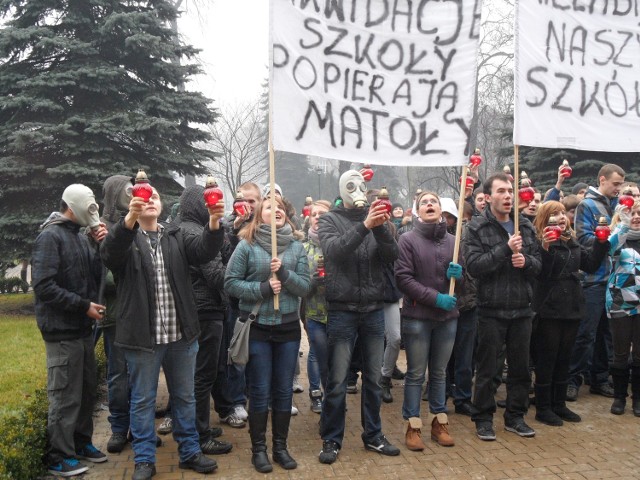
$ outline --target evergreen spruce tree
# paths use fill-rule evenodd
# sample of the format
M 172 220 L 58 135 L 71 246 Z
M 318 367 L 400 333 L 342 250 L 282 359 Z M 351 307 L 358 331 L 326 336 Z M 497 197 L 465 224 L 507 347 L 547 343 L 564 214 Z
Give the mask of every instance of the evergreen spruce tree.
M 201 71 L 193 62 L 198 50 L 180 42 L 169 23 L 179 15 L 172 2 L 163 0 L 0 0 L 0 14 L 6 22 L 0 33 L 0 257 L 4 259 L 28 258 L 39 226 L 51 211 L 57 210 L 63 189 L 71 183 L 82 183 L 92 188 L 99 200 L 103 181 L 112 174 L 135 174 L 138 168 L 145 168 L 153 185 L 168 199 L 180 192 L 170 173 L 194 174 L 203 172 L 202 163 L 214 155 L 195 146 L 208 138 L 208 132 L 194 125 L 214 122 L 216 114 L 205 97 L 198 93 L 184 91 L 182 87 L 191 76 Z

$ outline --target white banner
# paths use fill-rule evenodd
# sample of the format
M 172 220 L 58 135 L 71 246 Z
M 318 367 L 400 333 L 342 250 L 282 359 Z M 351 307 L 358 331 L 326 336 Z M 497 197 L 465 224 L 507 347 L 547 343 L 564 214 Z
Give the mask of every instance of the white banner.
M 520 145 L 600 151 L 640 151 L 640 5 L 637 0 L 521 0 L 516 2 L 516 50 L 514 143 Z
M 480 22 L 480 0 L 417 1 L 377 0 L 271 0 L 271 105 L 273 146 L 278 150 L 371 164 L 421 166 L 463 165 L 468 163 L 469 147 L 469 127 L 472 116 L 476 77 L 476 59 Z

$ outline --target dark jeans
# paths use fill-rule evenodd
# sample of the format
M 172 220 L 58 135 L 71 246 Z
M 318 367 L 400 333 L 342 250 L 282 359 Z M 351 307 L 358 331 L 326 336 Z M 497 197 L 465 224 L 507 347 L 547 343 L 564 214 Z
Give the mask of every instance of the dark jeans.
M 47 435 L 50 444 L 49 455 L 49 463 L 57 463 L 63 458 L 76 457 L 76 450 L 92 442 L 93 422 L 92 418 L 96 387 L 96 370 L 93 337 L 89 336 L 80 339 L 55 342 L 45 342 L 47 367 L 47 391 L 49 403 L 48 412 Z
M 502 346 L 506 344 L 506 358 L 509 366 L 506 386 L 507 392 L 507 404 L 504 416 L 506 421 L 512 421 L 517 418 L 521 418 L 526 414 L 528 407 L 528 392 L 530 384 L 529 361 L 529 350 L 531 334 L 532 318 L 526 317 L 507 320 L 490 317 L 484 317 L 480 315 L 478 322 L 478 345 L 476 357 L 477 366 L 476 375 L 476 385 L 473 403 L 474 405 L 472 420 L 477 423 L 491 423 L 496 410 L 494 377 L 499 367 L 499 357 Z
M 105 354 L 107 358 L 107 377 L 109 414 L 108 419 L 111 426 L 112 433 L 128 433 L 130 420 L 130 393 L 129 378 L 125 354 L 123 349 L 114 344 L 116 331 L 116 325 L 101 328 L 103 333 Z
M 307 368 L 309 383 L 309 396 L 315 390 L 326 389 L 328 365 L 327 352 L 327 328 L 326 324 L 307 319 L 307 333 L 310 347 L 308 357 Z
M 458 319 L 456 335 L 453 352 L 453 358 L 455 358 L 454 375 L 454 404 L 458 405 L 466 401 L 471 401 L 472 395 L 474 363 L 474 357 L 477 333 L 477 313 L 475 308 L 461 312 Z
M 268 412 L 270 400 L 273 412 L 291 412 L 293 391 L 292 384 L 298 356 L 300 341 L 276 342 L 249 340 L 249 361 L 246 368 L 249 388 L 249 408 L 251 414 Z
M 342 311 L 329 311 L 327 328 L 328 342 L 328 357 L 329 361 L 328 382 L 323 403 L 321 418 L 321 438 L 326 441 L 333 441 L 341 445 L 344 437 L 347 378 L 351 363 L 356 337 L 360 343 L 362 364 L 361 423 L 364 430 L 362 437 L 365 442 L 375 440 L 381 433 L 380 411 L 382 394 L 380 383 L 384 351 L 384 318 L 383 309 L 365 313 Z
M 224 316 L 223 312 L 209 312 L 207 313 L 199 313 L 200 333 L 198 340 L 199 348 L 196 358 L 194 389 L 196 404 L 196 426 L 201 442 L 209 440 L 210 424 L 210 395 L 218 373 L 218 363 L 223 332 L 223 326 Z
M 605 299 L 606 285 L 602 284 L 584 288 L 586 312 L 585 316 L 580 322 L 571 357 L 569 373 L 569 382 L 578 388 L 582 382 L 582 375 L 589 375 L 591 385 L 600 385 L 608 382 L 608 371 L 611 336 L 605 310 Z
M 212 389 L 211 394 L 214 400 L 214 408 L 221 418 L 229 415 L 237 405 L 246 405 L 246 397 L 245 390 L 246 386 L 245 373 L 245 367 L 232 364 L 227 366 L 227 352 L 235 324 L 235 320 L 240 312 L 236 309 L 229 307 L 226 317 L 223 334 L 223 343 L 221 344 L 219 362 L 219 372 Z
M 628 370 L 629 365 L 629 356 L 632 355 L 632 367 L 636 368 L 640 367 L 640 315 L 635 315 L 610 320 L 611 331 L 613 342 L 613 358 L 611 366 L 618 369 Z
M 537 353 L 535 375 L 537 385 L 547 385 L 567 382 L 571 353 L 578 329 L 579 320 L 563 320 L 539 318 L 537 327 L 534 333 L 534 341 Z

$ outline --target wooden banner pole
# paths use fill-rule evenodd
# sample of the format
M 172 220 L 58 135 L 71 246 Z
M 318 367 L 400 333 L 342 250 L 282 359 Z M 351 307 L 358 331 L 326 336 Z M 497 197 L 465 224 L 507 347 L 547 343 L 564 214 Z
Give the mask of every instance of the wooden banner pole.
M 514 186 L 513 184 L 514 200 L 513 204 L 514 206 L 514 234 L 518 235 L 519 231 L 519 196 L 518 192 L 519 186 L 519 145 L 514 145 Z
M 457 263 L 458 261 L 461 237 L 462 225 L 462 220 L 464 208 L 466 185 L 468 166 L 463 166 L 460 185 L 460 193 L 458 205 L 458 217 L 457 221 L 453 257 L 453 263 Z M 455 288 L 455 278 L 450 278 L 449 295 L 453 296 Z

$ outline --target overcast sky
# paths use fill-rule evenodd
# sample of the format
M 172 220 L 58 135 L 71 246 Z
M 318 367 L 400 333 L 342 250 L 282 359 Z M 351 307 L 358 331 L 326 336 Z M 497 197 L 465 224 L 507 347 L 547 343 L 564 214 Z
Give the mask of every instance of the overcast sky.
M 260 95 L 262 85 L 268 75 L 269 7 L 269 0 L 221 0 L 198 2 L 209 4 L 198 12 L 195 8 L 194 0 L 185 0 L 181 9 L 186 10 L 179 22 L 180 33 L 185 36 L 185 41 L 201 49 L 200 59 L 206 74 L 197 78 L 189 88 L 200 91 L 215 101 L 214 106 L 219 107 L 252 101 Z

